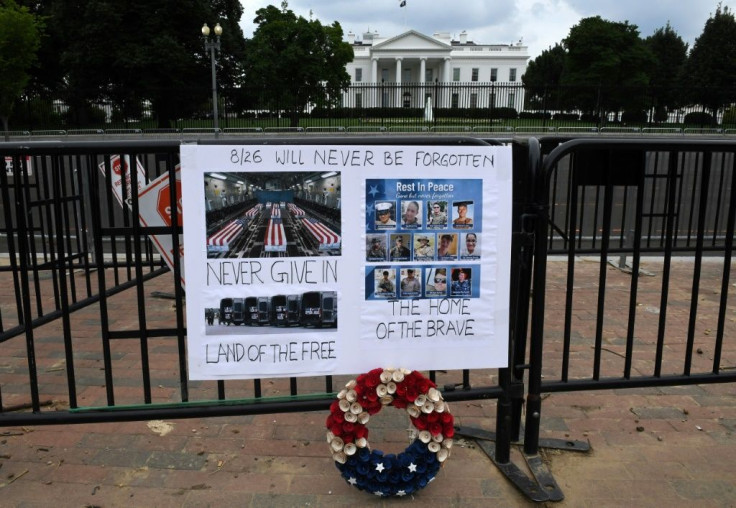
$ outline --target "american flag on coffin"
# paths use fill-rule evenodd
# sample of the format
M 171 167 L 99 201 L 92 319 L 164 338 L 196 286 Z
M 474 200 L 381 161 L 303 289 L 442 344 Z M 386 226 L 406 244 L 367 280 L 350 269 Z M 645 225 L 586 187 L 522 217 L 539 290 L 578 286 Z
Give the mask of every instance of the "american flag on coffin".
M 281 218 L 270 218 L 264 241 L 265 250 L 270 252 L 275 251 L 286 251 L 287 241 L 285 234 L 285 230 Z
M 335 233 L 326 226 L 314 218 L 308 218 L 303 221 L 304 225 L 318 242 L 320 250 L 336 249 L 340 247 L 341 237 Z
M 259 203 L 247 211 L 245 215 L 248 217 L 252 218 L 258 215 L 263 207 L 263 204 Z
M 248 218 L 240 218 L 232 221 L 223 227 L 207 239 L 207 247 L 208 251 L 217 252 L 228 252 L 230 243 L 238 237 L 243 231 L 250 221 Z
M 271 209 L 271 217 L 274 218 L 280 218 L 281 216 L 281 211 L 278 205 L 274 204 Z
M 304 210 L 303 210 L 292 203 L 289 203 L 287 206 L 292 215 L 297 218 L 304 218 L 306 214 L 305 214 Z

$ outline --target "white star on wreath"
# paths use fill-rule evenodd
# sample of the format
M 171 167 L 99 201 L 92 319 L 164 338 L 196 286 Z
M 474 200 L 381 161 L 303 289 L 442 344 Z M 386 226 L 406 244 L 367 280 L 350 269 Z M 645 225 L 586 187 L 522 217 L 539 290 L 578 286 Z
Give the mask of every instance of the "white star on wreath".
M 380 491 L 376 491 L 375 490 L 374 495 L 381 497 L 383 496 L 383 493 Z
M 379 473 L 383 472 L 385 468 L 383 464 L 384 463 L 378 463 L 375 467 L 376 471 L 380 472 Z
M 411 463 L 408 467 L 409 471 L 412 472 L 416 472 L 417 468 L 417 465 L 413 463 Z
M 407 493 L 403 490 L 399 490 L 396 494 L 396 495 L 402 497 L 400 496 L 405 496 L 406 494 Z
M 357 483 L 357 479 L 354 477 L 350 477 L 348 481 L 351 485 L 356 485 Z

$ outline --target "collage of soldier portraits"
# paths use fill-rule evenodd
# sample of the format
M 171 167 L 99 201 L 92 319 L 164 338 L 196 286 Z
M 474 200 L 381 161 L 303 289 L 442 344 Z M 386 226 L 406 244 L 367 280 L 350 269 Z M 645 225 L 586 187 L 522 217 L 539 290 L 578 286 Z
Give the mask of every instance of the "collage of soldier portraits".
M 404 181 L 382 180 L 370 181 L 368 185 L 367 205 L 365 259 L 368 264 L 366 271 L 366 299 L 421 298 L 439 298 L 456 296 L 477 297 L 477 284 L 474 292 L 473 279 L 479 279 L 481 252 L 481 206 L 480 183 L 475 180 L 458 179 L 445 181 L 442 188 L 447 191 L 439 195 L 419 192 L 392 192 L 393 189 L 422 188 L 422 184 L 411 185 Z M 436 181 L 426 185 L 438 185 Z

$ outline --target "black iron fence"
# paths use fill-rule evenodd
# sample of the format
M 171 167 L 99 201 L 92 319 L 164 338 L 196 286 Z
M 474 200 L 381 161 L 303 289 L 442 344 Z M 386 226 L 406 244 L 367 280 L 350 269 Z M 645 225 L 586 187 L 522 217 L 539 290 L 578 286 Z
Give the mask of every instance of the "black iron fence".
M 562 499 L 562 494 L 540 458 L 537 448 L 556 444 L 539 438 L 543 394 L 551 392 L 736 381 L 736 346 L 727 338 L 735 336 L 730 278 L 736 218 L 736 143 L 732 141 L 623 139 L 530 139 L 513 141 L 514 179 L 509 346 L 509 368 L 497 370 L 490 385 L 487 371 L 430 372 L 448 400 L 497 399 L 496 431 L 460 428 L 468 436 L 496 437 L 495 447 L 481 446 L 526 495 L 537 501 Z M 167 236 L 176 248 L 181 231 L 173 206 L 171 227 L 148 227 L 139 220 L 137 185 L 163 175 L 173 190 L 179 141 L 0 144 L 7 168 L 0 175 L 0 240 L 7 257 L 0 260 L 0 339 L 7 361 L 0 373 L 0 426 L 192 417 L 314 410 L 328 408 L 339 379 L 325 378 L 196 382 L 188 380 L 185 349 L 184 304 L 178 260 L 170 271 L 151 245 L 151 236 Z M 388 138 L 395 144 L 484 144 L 510 141 L 449 137 Z M 141 172 L 135 171 L 118 198 L 114 190 L 115 160 L 141 161 Z M 521 442 L 524 410 L 527 414 L 523 438 L 525 456 L 536 479 L 530 480 L 510 461 L 511 444 Z M 330 138 L 329 143 L 357 144 L 385 143 L 385 138 Z M 120 370 L 137 372 L 140 385 L 118 384 Z M 47 407 L 44 400 L 55 397 L 69 402 Z M 559 446 L 576 449 L 578 443 L 566 440 Z M 325 143 L 324 137 L 300 141 Z
M 560 129 L 568 133 L 595 132 L 605 129 L 614 132 L 633 132 L 644 129 L 657 133 L 670 134 L 688 129 L 736 130 L 736 108 L 730 103 L 707 107 L 687 101 L 687 90 L 603 86 L 527 87 L 518 82 L 477 82 L 387 83 L 353 83 L 337 97 L 298 106 L 266 100 L 260 91 L 246 87 L 219 91 L 219 128 L 232 130 L 280 128 L 324 128 L 367 131 L 411 126 L 418 130 L 505 132 L 523 131 L 552 132 Z M 146 100 L 121 103 L 108 100 L 85 99 L 71 104 L 59 98 L 25 97 L 16 102 L 9 129 L 12 133 L 84 130 L 90 134 L 121 129 L 152 133 L 190 129 L 212 129 L 214 125 L 211 91 L 207 89 L 177 91 L 192 99 L 187 108 L 179 108 L 174 116 Z M 736 96 L 736 89 L 714 90 L 714 96 Z M 85 97 L 84 93 L 77 91 L 76 97 Z
M 525 452 L 537 453 L 542 393 L 613 388 L 666 386 L 736 381 L 736 347 L 731 339 L 736 333 L 731 275 L 736 217 L 736 144 L 731 142 L 578 139 L 560 143 L 560 139 L 541 140 L 546 149 L 535 200 L 543 211 L 535 232 L 534 271 L 529 382 L 526 412 Z M 560 254 L 553 270 L 548 270 L 548 254 Z M 618 262 L 621 255 L 631 256 L 628 265 Z M 554 309 L 545 303 L 555 301 Z

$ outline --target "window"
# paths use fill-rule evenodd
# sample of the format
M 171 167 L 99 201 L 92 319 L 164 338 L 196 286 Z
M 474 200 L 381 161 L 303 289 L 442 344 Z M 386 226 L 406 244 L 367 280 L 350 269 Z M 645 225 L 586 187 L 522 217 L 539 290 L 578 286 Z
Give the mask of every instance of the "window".
M 363 108 L 362 93 L 356 93 L 355 100 L 355 107 L 358 108 Z
M 432 82 L 434 78 L 433 75 L 433 69 L 425 69 L 425 82 Z
M 515 92 L 510 92 L 508 98 L 508 107 L 510 108 L 514 108 L 515 106 Z
M 476 82 L 478 81 L 479 73 L 479 69 L 477 68 L 472 68 L 471 77 L 471 81 Z
M 470 96 L 470 102 L 469 107 L 472 109 L 477 108 L 478 102 L 478 98 L 477 93 L 471 93 Z
M 361 68 L 356 68 L 355 71 L 355 82 L 362 82 L 362 73 L 363 69 Z
M 382 81 L 388 81 L 389 76 L 389 72 L 387 68 L 386 70 L 385 68 L 381 70 L 381 77 Z
M 458 82 L 460 81 L 460 68 L 453 68 L 453 81 Z
M 458 93 L 452 93 L 451 100 L 451 107 L 454 108 L 458 108 L 459 106 L 459 97 Z
M 511 68 L 509 71 L 509 81 L 511 82 L 515 82 L 516 80 L 517 69 L 515 68 Z
M 492 82 L 496 82 L 498 77 L 498 69 L 496 68 L 491 68 L 490 81 Z
M 411 82 L 411 69 L 409 68 L 405 69 L 403 69 L 403 75 L 402 82 L 407 83 Z

